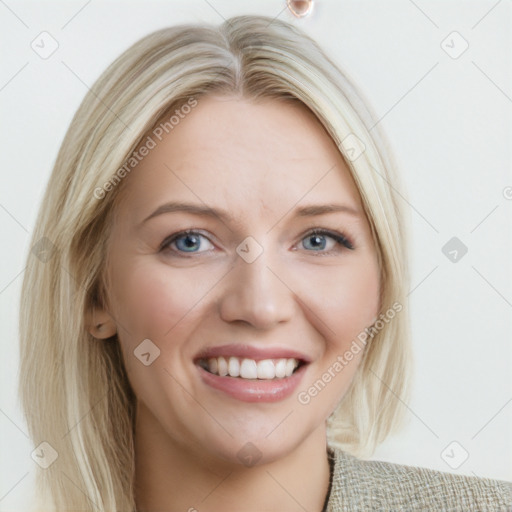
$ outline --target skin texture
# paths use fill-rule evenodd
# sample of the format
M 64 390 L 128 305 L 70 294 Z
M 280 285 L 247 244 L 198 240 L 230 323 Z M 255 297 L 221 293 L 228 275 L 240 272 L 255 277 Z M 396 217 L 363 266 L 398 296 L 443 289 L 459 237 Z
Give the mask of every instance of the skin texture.
M 117 331 L 130 381 L 137 397 L 136 438 L 136 498 L 139 511 L 187 510 L 230 511 L 321 511 L 330 477 L 326 453 L 326 420 L 348 388 L 361 359 L 362 350 L 307 405 L 299 403 L 297 393 L 308 389 L 348 348 L 357 335 L 373 322 L 379 311 L 379 267 L 370 227 L 364 214 L 359 193 L 335 144 L 312 113 L 303 106 L 270 99 L 259 103 L 236 97 L 207 96 L 159 142 L 125 179 L 123 194 L 109 242 L 109 272 L 108 308 L 94 310 L 94 323 L 103 323 L 103 333 L 93 332 L 98 337 L 107 337 Z M 194 358 L 200 350 L 228 343 L 296 349 L 310 358 L 297 391 L 275 403 L 244 403 L 202 383 Z M 160 206 L 168 201 L 181 201 L 225 209 L 234 217 L 231 221 L 183 212 L 165 213 L 142 222 Z M 297 207 L 341 203 L 357 213 L 337 212 L 311 216 L 294 216 Z M 203 235 L 189 253 L 183 238 L 160 251 L 160 245 L 173 234 L 186 229 L 197 229 Z M 254 262 L 246 263 L 235 250 L 247 236 L 253 237 L 264 250 Z M 146 367 L 133 353 L 144 339 L 149 339 L 160 349 L 160 356 Z M 351 251 L 328 236 L 306 236 L 311 228 L 323 228 L 344 234 L 355 248 Z M 258 448 L 258 464 L 247 468 L 237 454 L 249 442 Z

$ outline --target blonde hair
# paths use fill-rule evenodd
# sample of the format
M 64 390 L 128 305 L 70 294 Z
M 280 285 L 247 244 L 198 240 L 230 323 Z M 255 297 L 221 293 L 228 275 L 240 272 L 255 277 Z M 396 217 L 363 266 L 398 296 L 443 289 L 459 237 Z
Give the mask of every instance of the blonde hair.
M 115 60 L 95 83 L 74 116 L 60 150 L 42 202 L 31 244 L 46 248 L 43 253 L 34 249 L 28 257 L 20 305 L 20 396 L 30 434 L 36 446 L 45 441 L 55 449 L 59 458 L 47 469 L 37 469 L 39 503 L 47 501 L 46 510 L 134 511 L 134 423 L 135 397 L 128 381 L 118 341 L 96 340 L 87 330 L 85 317 L 94 304 L 107 304 L 105 273 L 109 233 L 122 183 L 109 189 L 100 200 L 95 193 L 115 176 L 159 120 L 176 108 L 209 93 L 235 95 L 256 100 L 269 99 L 302 102 L 317 116 L 344 156 L 361 196 L 376 244 L 381 272 L 381 313 L 399 303 L 405 310 L 388 322 L 366 344 L 363 359 L 347 393 L 327 423 L 329 444 L 360 456 L 367 456 L 398 424 L 406 394 L 410 359 L 409 324 L 406 297 L 409 281 L 403 212 L 397 199 L 400 189 L 389 148 L 366 103 L 349 80 L 311 39 L 294 26 L 262 16 L 238 16 L 218 26 L 181 25 L 157 31 L 141 39 Z M 363 151 L 357 159 L 349 147 L 355 140 Z

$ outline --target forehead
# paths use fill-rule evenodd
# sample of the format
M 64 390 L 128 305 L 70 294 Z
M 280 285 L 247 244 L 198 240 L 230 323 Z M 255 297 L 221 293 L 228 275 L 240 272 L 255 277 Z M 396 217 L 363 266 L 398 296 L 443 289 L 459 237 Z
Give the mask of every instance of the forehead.
M 342 202 L 356 209 L 361 204 L 358 191 L 347 167 L 335 144 L 316 117 L 304 105 L 276 100 L 266 100 L 258 103 L 245 99 L 229 97 L 209 96 L 199 98 L 196 106 L 159 140 L 154 137 L 156 145 L 140 162 L 126 179 L 124 190 L 126 212 L 138 218 L 160 203 L 173 200 L 191 200 L 212 206 L 219 205 L 232 209 L 234 215 L 241 216 L 265 212 L 277 215 L 299 202 Z

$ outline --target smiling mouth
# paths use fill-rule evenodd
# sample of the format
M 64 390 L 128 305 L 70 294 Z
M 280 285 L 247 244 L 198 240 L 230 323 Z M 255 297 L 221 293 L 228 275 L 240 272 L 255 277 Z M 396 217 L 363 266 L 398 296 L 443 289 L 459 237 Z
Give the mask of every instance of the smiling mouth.
M 215 357 L 199 359 L 197 363 L 201 368 L 214 375 L 250 380 L 273 380 L 284 379 L 293 375 L 295 371 L 306 363 L 296 358 L 284 358 L 256 360 L 248 358 L 228 357 L 219 356 L 221 357 Z

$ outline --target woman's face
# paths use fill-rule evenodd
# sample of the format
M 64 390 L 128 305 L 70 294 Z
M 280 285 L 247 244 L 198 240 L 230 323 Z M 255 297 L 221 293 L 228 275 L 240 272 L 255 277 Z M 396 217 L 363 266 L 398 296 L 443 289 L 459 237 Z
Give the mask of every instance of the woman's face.
M 337 148 L 315 117 L 304 107 L 273 100 L 257 104 L 240 98 L 201 96 L 195 108 L 158 141 L 126 179 L 109 245 L 109 311 L 116 325 L 128 375 L 138 400 L 137 425 L 150 424 L 173 445 L 197 454 L 240 463 L 244 455 L 258 455 L 263 463 L 284 456 L 313 435 L 325 436 L 325 421 L 348 388 L 363 354 L 359 351 L 340 369 L 335 364 L 351 347 L 358 334 L 371 324 L 379 309 L 379 268 L 370 228 L 356 187 Z M 308 391 L 317 381 L 317 393 Z M 321 377 L 330 371 L 331 379 Z

